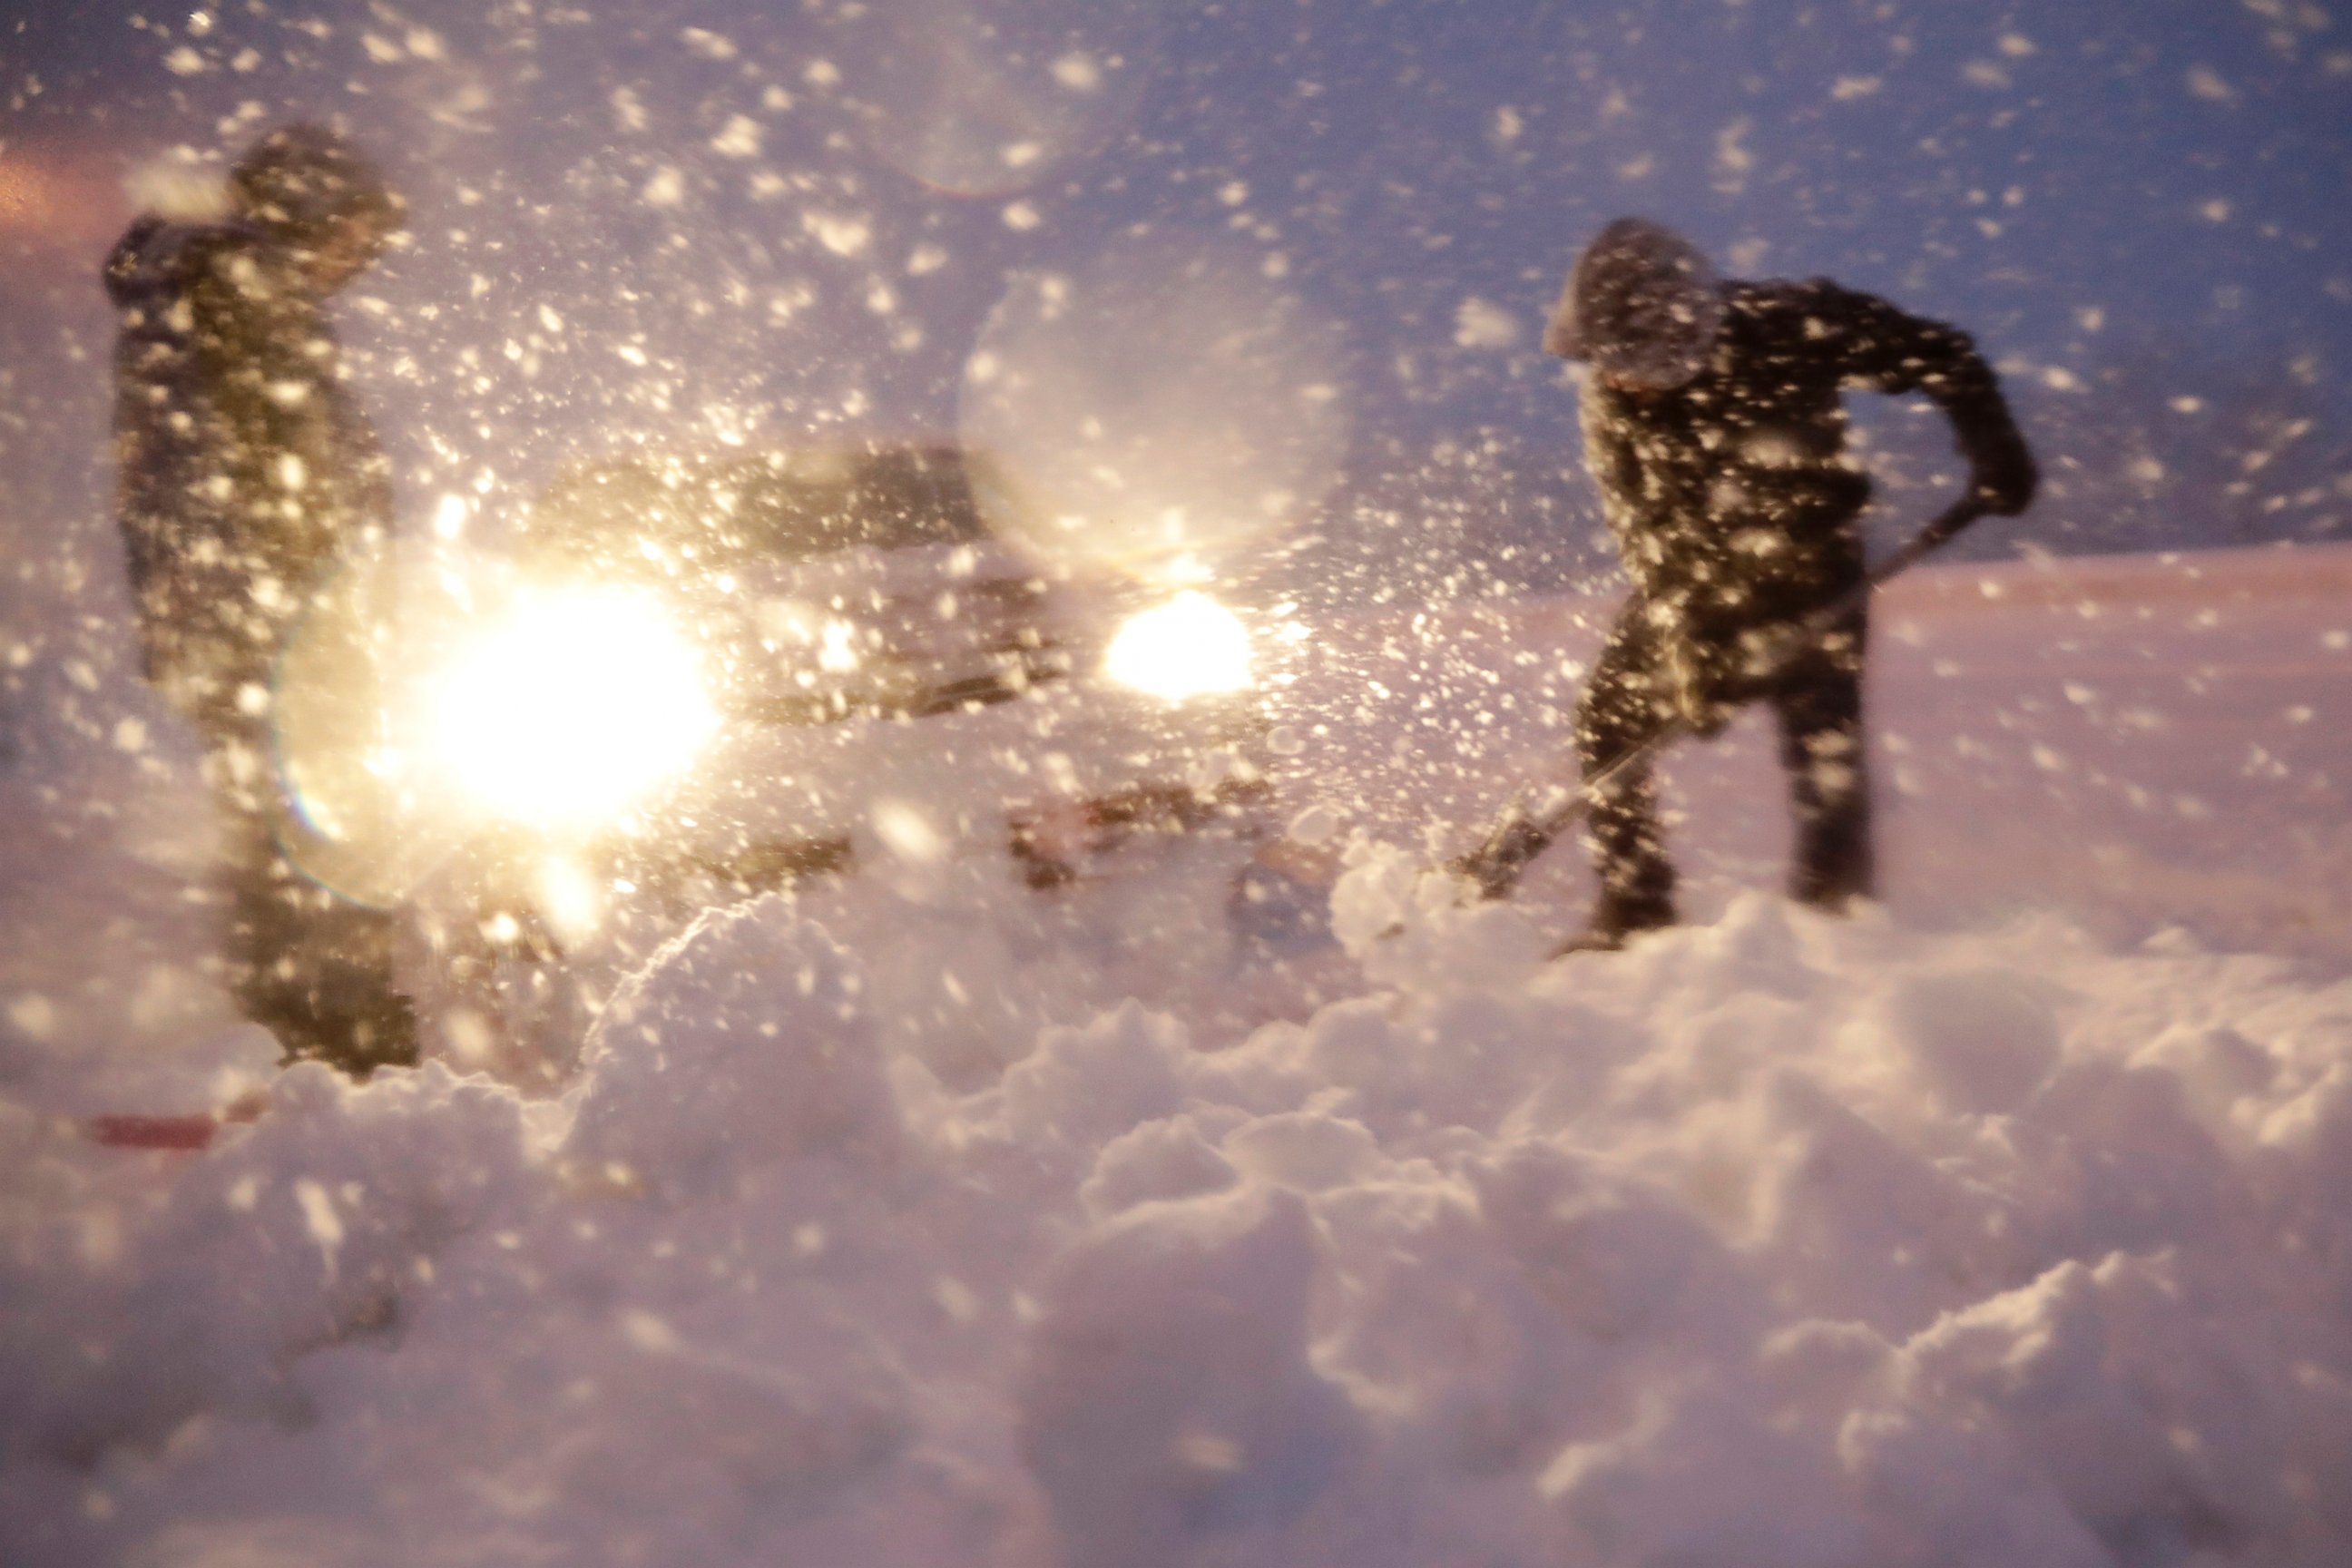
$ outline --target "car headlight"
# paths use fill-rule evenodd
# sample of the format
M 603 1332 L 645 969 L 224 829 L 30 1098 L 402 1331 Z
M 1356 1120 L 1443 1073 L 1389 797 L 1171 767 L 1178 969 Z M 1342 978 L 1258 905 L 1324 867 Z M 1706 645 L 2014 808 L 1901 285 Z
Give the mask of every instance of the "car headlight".
M 715 731 L 719 721 L 703 689 L 698 654 L 650 593 L 618 586 L 525 590 L 499 623 L 462 642 L 431 683 L 426 709 L 430 754 L 438 770 L 478 808 L 514 823 L 577 829 L 607 821 L 658 784 L 686 771 Z
M 1249 636 L 1237 616 L 1199 591 L 1186 590 L 1163 605 L 1136 614 L 1120 626 L 1106 652 L 1105 673 L 1111 680 L 1172 702 L 1195 697 L 1246 690 L 1254 682 Z

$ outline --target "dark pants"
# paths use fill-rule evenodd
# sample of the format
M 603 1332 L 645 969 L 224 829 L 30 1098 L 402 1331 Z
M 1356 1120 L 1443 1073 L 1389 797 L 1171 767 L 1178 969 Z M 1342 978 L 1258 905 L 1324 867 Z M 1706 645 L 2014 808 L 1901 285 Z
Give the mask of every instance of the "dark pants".
M 229 824 L 231 848 L 220 870 L 229 912 L 224 950 L 226 985 L 245 1016 L 272 1031 L 289 1060 L 320 1059 L 360 1078 L 380 1066 L 410 1066 L 416 1061 L 415 1018 L 412 1004 L 394 984 L 397 921 L 394 913 L 351 902 L 310 879 L 250 821 Z
M 199 711 L 213 745 L 206 763 L 221 819 L 223 848 L 215 883 L 227 911 L 222 952 L 225 984 L 245 1016 L 270 1030 L 289 1060 L 319 1059 L 362 1079 L 376 1067 L 414 1065 L 418 1057 L 414 1005 L 394 984 L 400 916 L 341 897 L 306 874 L 284 848 L 290 825 L 268 759 L 271 742 L 264 724 L 241 717 L 233 722 Z
M 1874 891 L 1874 871 L 1862 715 L 1862 680 L 1867 610 L 1858 608 L 1817 646 L 1794 655 L 1779 669 L 1759 675 L 1723 674 L 1706 694 L 1727 708 L 1764 700 L 1774 708 L 1797 819 L 1789 892 L 1799 900 L 1832 909 Z M 1637 594 L 1622 609 L 1578 705 L 1575 739 L 1586 776 L 1656 739 L 1679 715 L 1676 683 L 1670 672 L 1670 648 L 1649 617 L 1649 603 Z M 1592 804 L 1586 824 L 1602 889 L 1593 924 L 1609 935 L 1673 923 L 1675 875 L 1664 848 L 1651 768 L 1646 759 L 1613 779 Z

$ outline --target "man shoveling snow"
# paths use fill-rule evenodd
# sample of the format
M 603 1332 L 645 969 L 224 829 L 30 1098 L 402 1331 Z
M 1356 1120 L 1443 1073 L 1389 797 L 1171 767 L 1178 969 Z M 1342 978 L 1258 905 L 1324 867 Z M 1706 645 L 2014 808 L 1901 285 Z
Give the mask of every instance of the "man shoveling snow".
M 2036 470 L 1990 369 L 1965 334 L 1827 280 L 1719 281 L 1696 247 L 1646 219 L 1620 218 L 1604 228 L 1576 263 L 1545 340 L 1549 352 L 1591 366 L 1580 409 L 1587 458 L 1633 591 L 1619 614 L 1578 706 L 1575 737 L 1591 798 L 1590 832 L 1602 890 L 1579 947 L 1617 948 L 1633 933 L 1674 923 L 1675 873 L 1662 845 L 1648 754 L 1674 731 L 1714 736 L 1738 707 L 1765 700 L 1774 706 L 1798 819 L 1791 896 L 1829 910 L 1873 894 L 1873 860 L 1860 712 L 1867 578 L 1859 519 L 1871 493 L 1869 480 L 1845 454 L 1841 391 L 1852 385 L 1887 395 L 1926 394 L 1947 414 L 1971 473 L 1971 514 L 2021 512 L 2035 490 Z M 1826 609 L 1837 613 L 1817 637 L 1790 635 Z

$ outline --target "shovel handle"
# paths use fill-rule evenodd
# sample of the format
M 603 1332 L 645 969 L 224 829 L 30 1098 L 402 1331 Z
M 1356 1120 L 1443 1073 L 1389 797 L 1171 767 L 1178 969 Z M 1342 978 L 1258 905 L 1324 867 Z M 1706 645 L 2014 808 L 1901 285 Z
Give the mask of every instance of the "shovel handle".
M 1690 731 L 1688 720 L 1677 715 L 1643 741 L 1583 776 L 1576 785 L 1557 791 L 1563 798 L 1530 819 L 1525 789 L 1514 795 L 1475 851 L 1451 863 L 1450 869 L 1473 880 L 1482 900 L 1494 900 L 1507 895 L 1525 870 L 1612 783 Z M 1808 650 L 1866 603 L 1874 591 L 1946 543 L 1991 510 L 1984 498 L 1973 491 L 1947 508 L 1909 540 L 1868 571 L 1861 582 L 1796 622 L 1769 675 Z

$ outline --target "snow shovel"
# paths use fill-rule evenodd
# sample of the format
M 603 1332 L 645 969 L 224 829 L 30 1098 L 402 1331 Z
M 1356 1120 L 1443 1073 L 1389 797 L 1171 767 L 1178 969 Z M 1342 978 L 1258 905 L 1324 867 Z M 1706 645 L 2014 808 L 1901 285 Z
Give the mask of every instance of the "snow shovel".
M 1538 789 L 1522 788 L 1503 809 L 1475 850 L 1449 863 L 1448 870 L 1473 882 L 1482 901 L 1507 897 L 1529 865 L 1573 824 L 1607 786 L 1690 731 L 1688 719 L 1677 716 L 1642 743 L 1604 763 L 1571 786 L 1554 784 Z M 1868 599 L 1873 591 L 1932 552 L 1990 510 L 1988 503 L 1973 492 L 1945 510 L 1913 538 L 1870 570 L 1859 584 L 1794 624 L 1766 671 L 1768 678 L 1812 647 Z

